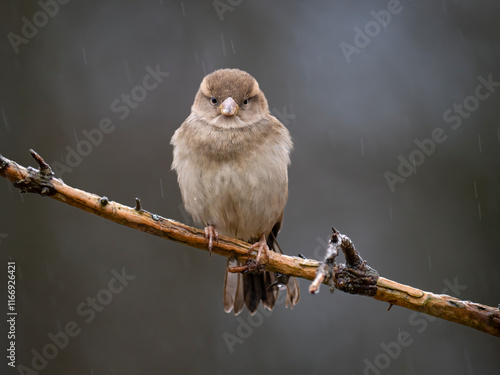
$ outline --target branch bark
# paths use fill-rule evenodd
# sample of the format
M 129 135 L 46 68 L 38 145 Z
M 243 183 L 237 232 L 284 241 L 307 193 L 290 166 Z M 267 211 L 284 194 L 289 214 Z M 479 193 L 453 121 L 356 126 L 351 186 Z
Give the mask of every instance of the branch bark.
M 427 292 L 381 277 L 363 261 L 349 238 L 334 230 L 324 262 L 271 252 L 265 269 L 272 271 L 313 281 L 310 288 L 310 292 L 318 292 L 320 283 L 326 284 L 348 293 L 368 295 L 375 299 L 440 318 L 470 327 L 495 336 L 500 337 L 500 309 L 443 295 Z M 29 150 L 41 169 L 26 168 L 0 155 L 0 175 L 9 180 L 23 193 L 28 192 L 40 194 L 70 205 L 112 221 L 150 234 L 203 250 L 208 251 L 204 231 L 189 226 L 173 220 L 167 219 L 143 209 L 137 197 L 133 208 L 94 194 L 68 186 L 61 179 L 55 178 L 50 166 L 34 151 Z M 212 253 L 226 257 L 233 257 L 243 264 L 257 256 L 256 251 L 248 252 L 250 245 L 245 242 L 220 235 L 219 241 L 214 244 Z M 343 251 L 346 257 L 346 265 L 337 265 L 334 261 L 339 249 Z

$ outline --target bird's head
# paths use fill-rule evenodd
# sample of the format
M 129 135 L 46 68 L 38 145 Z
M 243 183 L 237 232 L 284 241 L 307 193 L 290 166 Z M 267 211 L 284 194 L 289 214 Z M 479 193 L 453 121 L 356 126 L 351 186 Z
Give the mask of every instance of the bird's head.
M 256 80 L 249 74 L 238 69 L 220 69 L 206 76 L 203 80 L 201 84 L 192 107 L 192 111 L 212 125 L 228 128 L 234 128 L 248 126 L 260 121 L 269 114 L 267 101 Z

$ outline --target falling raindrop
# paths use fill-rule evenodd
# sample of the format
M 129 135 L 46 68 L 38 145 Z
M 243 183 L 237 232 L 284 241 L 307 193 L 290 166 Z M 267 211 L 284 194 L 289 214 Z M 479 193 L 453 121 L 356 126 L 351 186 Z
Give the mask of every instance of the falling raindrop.
M 201 59 L 202 67 L 204 75 L 207 75 L 207 73 L 205 65 L 204 59 Z
M 465 349 L 464 351 L 464 355 L 467 371 L 468 374 L 471 375 L 473 374 L 471 362 L 468 349 Z
M 85 49 L 86 48 L 82 47 L 83 54 L 84 64 L 87 65 L 87 63 Z
M 9 180 L 6 179 L 4 180 L 7 186 L 7 187 L 9 194 L 12 193 L 13 189 L 13 187 Z
M 2 117 L 6 130 L 9 130 L 9 126 L 4 110 L 4 108 L 2 108 L 1 111 Z
M 223 55 L 226 56 L 226 51 L 224 37 L 222 33 L 221 34 L 221 39 L 222 47 Z
M 182 0 L 181 2 L 181 6 L 183 15 L 185 16 L 185 10 L 184 5 Z
M 361 138 L 361 144 L 362 156 L 364 156 L 364 147 L 363 138 Z
M 164 198 L 164 194 L 163 189 L 162 180 L 160 177 L 160 184 L 161 194 L 162 198 Z

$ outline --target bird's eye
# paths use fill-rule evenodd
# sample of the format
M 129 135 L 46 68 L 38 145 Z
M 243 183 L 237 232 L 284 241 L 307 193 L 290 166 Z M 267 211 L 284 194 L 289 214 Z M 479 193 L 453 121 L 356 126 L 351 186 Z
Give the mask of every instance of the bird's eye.
M 245 99 L 243 102 L 244 105 L 247 105 L 249 101 L 248 99 Z
M 217 98 L 213 97 L 212 96 L 210 100 L 212 104 L 217 104 Z

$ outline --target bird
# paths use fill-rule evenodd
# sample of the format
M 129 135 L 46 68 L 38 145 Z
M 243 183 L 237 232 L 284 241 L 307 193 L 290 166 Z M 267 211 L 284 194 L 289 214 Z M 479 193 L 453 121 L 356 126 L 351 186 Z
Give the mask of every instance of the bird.
M 287 286 L 286 306 L 292 308 L 299 302 L 300 292 L 297 281 L 292 277 L 268 271 L 258 272 L 268 260 L 268 251 L 280 250 L 275 239 L 282 225 L 284 209 L 288 196 L 288 168 L 293 145 L 289 131 L 279 120 L 270 113 L 267 100 L 256 79 L 247 72 L 237 69 L 219 69 L 204 77 L 197 92 L 189 115 L 172 137 L 173 153 L 172 169 L 176 171 L 184 206 L 195 222 L 203 226 L 210 254 L 214 243 L 222 235 L 246 241 L 252 244 L 249 251 L 257 248 L 256 266 L 248 273 L 234 272 L 242 264 L 229 257 L 225 275 L 223 301 L 225 311 L 238 315 L 245 305 L 251 314 L 255 313 L 261 301 L 265 308 L 272 310 L 277 300 L 280 286 Z

